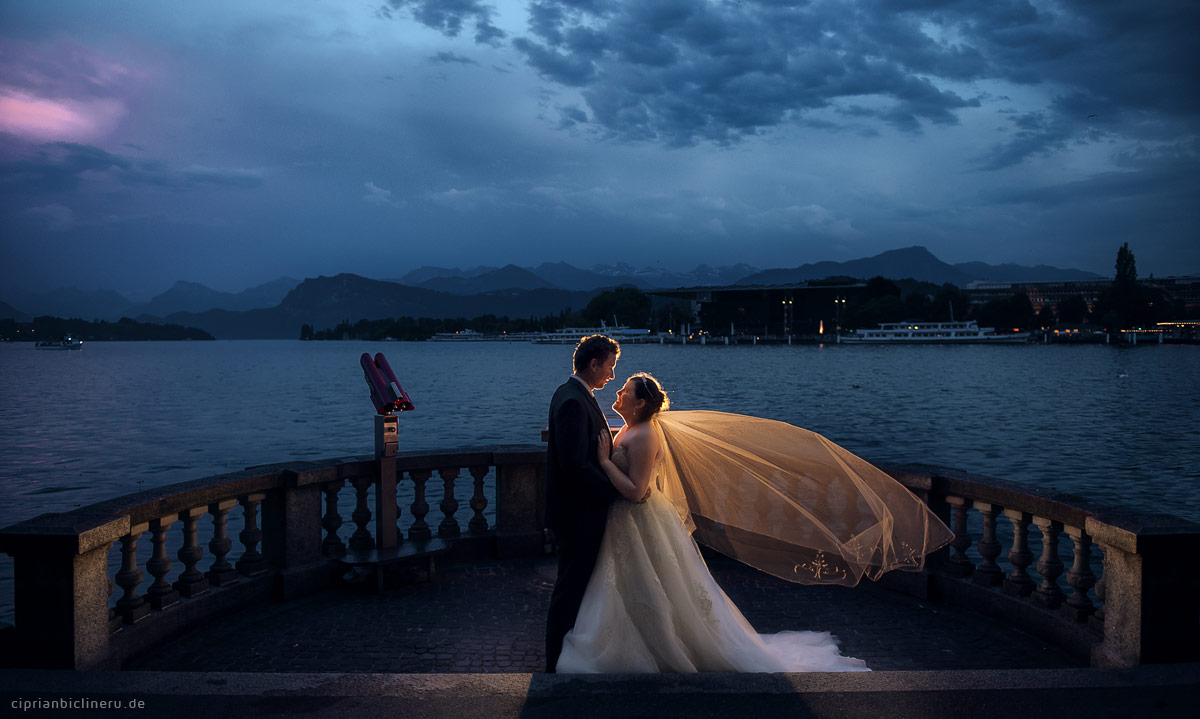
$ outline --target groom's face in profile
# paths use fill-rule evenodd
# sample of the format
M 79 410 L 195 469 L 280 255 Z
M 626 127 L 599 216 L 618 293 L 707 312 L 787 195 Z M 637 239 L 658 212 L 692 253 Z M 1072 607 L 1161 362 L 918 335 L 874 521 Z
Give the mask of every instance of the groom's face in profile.
M 593 359 L 584 373 L 581 373 L 581 378 L 585 380 L 590 388 L 594 390 L 598 390 L 603 388 L 607 382 L 615 377 L 614 371 L 617 360 L 617 354 L 611 353 L 602 361 Z

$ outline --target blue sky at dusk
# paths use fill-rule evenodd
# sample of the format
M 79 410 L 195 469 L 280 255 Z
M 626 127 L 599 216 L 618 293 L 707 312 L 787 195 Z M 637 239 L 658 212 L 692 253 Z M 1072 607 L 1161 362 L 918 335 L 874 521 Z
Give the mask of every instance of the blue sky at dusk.
M 684 270 L 701 263 L 788 267 L 824 260 L 847 260 L 920 243 L 947 262 L 1041 263 L 1111 274 L 1117 247 L 1128 240 L 1142 275 L 1200 274 L 1200 40 L 1200 4 L 1178 0 L 728 0 L 564 0 L 208 1 L 8 2 L 0 3 L 0 284 L 26 288 L 103 287 L 137 295 L 162 291 L 181 278 L 232 291 L 280 277 L 350 272 L 394 278 L 419 265 L 445 266 L 627 263 Z

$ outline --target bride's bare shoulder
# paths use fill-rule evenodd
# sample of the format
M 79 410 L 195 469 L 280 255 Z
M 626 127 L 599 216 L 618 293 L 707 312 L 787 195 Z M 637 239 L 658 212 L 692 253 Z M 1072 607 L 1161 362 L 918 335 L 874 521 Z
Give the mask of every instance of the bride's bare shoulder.
M 649 423 L 642 423 L 632 427 L 626 427 L 623 433 L 621 444 L 627 447 L 627 451 L 634 451 L 657 450 L 658 438 L 656 433 L 651 430 Z

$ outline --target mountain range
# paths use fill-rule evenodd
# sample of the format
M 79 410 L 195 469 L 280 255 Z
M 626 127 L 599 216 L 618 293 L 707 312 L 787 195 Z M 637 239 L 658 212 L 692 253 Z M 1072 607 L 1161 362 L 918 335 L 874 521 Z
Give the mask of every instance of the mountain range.
M 843 262 L 821 262 L 803 265 L 790 269 L 771 269 L 747 275 L 738 280 L 736 284 L 785 284 L 838 276 L 865 278 L 880 276 L 896 279 L 910 278 L 937 284 L 949 283 L 962 287 L 974 281 L 993 281 L 1016 282 L 1084 280 L 1101 277 L 1093 273 L 1072 269 L 1065 269 L 1044 265 L 1030 267 L 1013 264 L 991 265 L 981 262 L 950 264 L 943 262 L 924 247 L 916 246 L 886 251 L 875 256 Z
M 636 268 L 627 264 L 597 265 L 585 270 L 565 263 L 544 263 L 533 268 L 480 266 L 468 270 L 427 266 L 414 269 L 396 279 L 380 280 L 349 274 L 298 280 L 285 277 L 236 293 L 220 292 L 197 283 L 181 281 L 146 303 L 136 303 L 111 290 L 84 291 L 72 288 L 38 293 L 16 293 L 0 298 L 0 317 L 23 319 L 40 315 L 114 320 L 124 316 L 147 322 L 164 321 L 203 329 L 219 338 L 295 338 L 302 323 L 321 329 L 349 320 L 401 317 L 473 317 L 485 314 L 514 317 L 544 316 L 569 308 L 579 310 L 602 289 L 625 285 L 649 289 L 707 286 L 785 284 L 841 275 L 865 279 L 876 275 L 963 286 L 975 280 L 1032 281 L 1090 279 L 1100 277 L 1090 272 L 1045 266 L 991 265 L 980 262 L 947 264 L 922 247 L 908 247 L 846 262 L 819 262 L 788 269 L 761 270 L 744 264 L 715 267 L 700 265 L 689 272 L 672 272 L 657 268 Z

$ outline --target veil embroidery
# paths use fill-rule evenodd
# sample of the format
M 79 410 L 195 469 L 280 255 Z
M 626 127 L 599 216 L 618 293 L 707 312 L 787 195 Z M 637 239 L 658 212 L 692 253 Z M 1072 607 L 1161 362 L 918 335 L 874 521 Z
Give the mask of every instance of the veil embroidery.
M 662 447 L 657 468 L 657 485 L 697 541 L 746 564 L 789 581 L 807 584 L 856 585 L 864 575 L 873 581 L 890 570 L 921 571 L 926 556 L 951 542 L 954 533 L 906 488 L 879 469 L 818 434 L 782 422 L 713 411 L 665 411 L 651 421 Z

